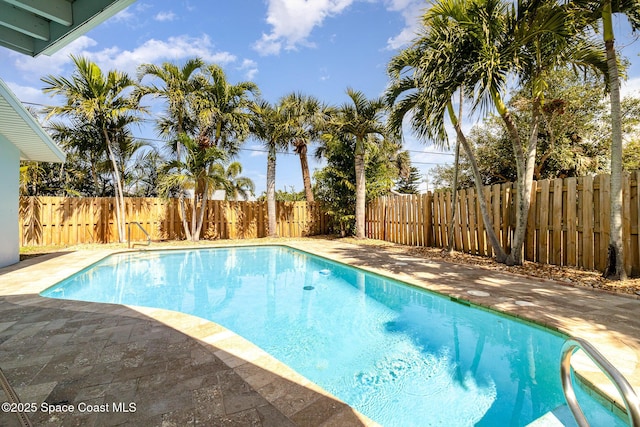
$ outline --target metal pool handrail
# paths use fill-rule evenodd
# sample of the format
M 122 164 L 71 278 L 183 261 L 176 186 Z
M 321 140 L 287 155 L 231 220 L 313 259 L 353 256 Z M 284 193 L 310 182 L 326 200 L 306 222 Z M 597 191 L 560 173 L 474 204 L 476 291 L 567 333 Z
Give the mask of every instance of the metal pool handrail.
M 132 246 L 130 237 L 131 235 L 131 225 L 134 224 L 138 226 L 146 236 L 147 237 L 147 241 L 146 246 L 149 246 L 151 243 L 151 238 L 149 234 L 143 227 L 140 223 L 135 221 L 132 221 L 128 223 L 127 237 L 128 247 L 131 248 Z
M 572 375 L 571 366 L 571 357 L 577 349 L 581 349 L 598 367 L 612 382 L 622 397 L 624 402 L 631 427 L 640 427 L 640 400 L 631 386 L 621 373 L 595 348 L 588 342 L 579 338 L 572 337 L 566 340 L 562 348 L 561 367 L 561 375 L 563 391 L 568 405 L 579 427 L 590 427 L 577 400 L 571 379 Z

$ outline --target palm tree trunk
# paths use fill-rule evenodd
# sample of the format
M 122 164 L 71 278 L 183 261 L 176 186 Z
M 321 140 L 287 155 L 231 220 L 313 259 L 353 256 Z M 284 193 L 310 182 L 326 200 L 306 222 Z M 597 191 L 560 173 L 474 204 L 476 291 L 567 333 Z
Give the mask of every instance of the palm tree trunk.
M 530 204 L 531 190 L 533 179 L 533 174 L 537 144 L 537 138 L 540 110 L 540 102 L 538 98 L 534 99 L 532 110 L 532 127 L 526 153 L 524 152 L 521 140 L 515 123 L 504 103 L 497 92 L 492 92 L 493 101 L 506 126 L 511 138 L 514 155 L 516 161 L 517 179 L 516 222 L 516 226 L 512 239 L 511 250 L 505 261 L 507 265 L 522 264 L 522 249 L 526 232 L 526 228 Z
M 276 213 L 275 187 L 276 171 L 276 153 L 275 144 L 271 144 L 269 148 L 267 168 L 267 186 L 266 190 L 267 202 L 268 228 L 268 237 L 277 237 L 277 233 L 276 228 L 277 224 Z
M 111 146 L 111 142 L 107 130 L 103 128 L 103 136 L 104 134 L 109 156 L 113 169 L 113 173 L 116 204 L 116 222 L 118 233 L 118 239 L 120 243 L 125 242 L 125 220 L 124 199 L 122 189 L 122 184 L 116 159 Z
M 196 239 L 193 241 L 198 241 L 200 236 L 204 221 L 205 212 L 207 207 L 208 193 L 208 183 L 205 182 L 204 186 L 204 190 L 202 194 L 202 201 L 198 217 L 196 233 Z
M 364 147 L 364 140 L 361 136 L 356 138 L 355 159 L 356 203 L 355 209 L 356 229 L 356 238 L 363 239 L 365 238 L 365 221 L 366 199 L 366 183 L 365 170 Z
M 447 107 L 450 118 L 454 126 L 455 131 L 471 165 L 475 185 L 477 193 L 477 198 L 480 208 L 485 230 L 490 244 L 495 254 L 497 262 L 505 263 L 507 256 L 498 239 L 493 228 L 493 224 L 490 216 L 489 216 L 485 198 L 484 199 L 482 181 L 476 160 L 473 151 L 461 129 L 450 102 Z
M 197 234 L 197 221 L 198 203 L 198 199 L 199 195 L 194 192 L 193 200 L 192 204 L 191 221 L 191 241 L 195 242 L 199 240 L 199 236 Z
M 607 265 L 603 274 L 607 278 L 615 280 L 626 280 L 626 272 L 624 266 L 624 259 L 622 225 L 622 139 L 620 93 L 619 71 L 618 71 L 616 54 L 614 46 L 614 39 L 611 8 L 611 2 L 607 0 L 602 14 L 603 20 L 605 48 L 611 88 L 611 108 L 612 130 L 611 158 L 610 201 L 611 206 L 610 213 L 610 235 L 607 261 Z
M 185 231 L 185 239 L 187 240 L 191 240 L 191 234 L 186 217 L 186 211 L 184 203 L 184 195 L 181 193 L 179 196 L 179 205 L 182 222 L 184 231 Z
M 448 235 L 447 251 L 450 255 L 453 251 L 454 229 L 457 201 L 458 191 L 459 158 L 460 150 L 460 142 L 459 137 L 456 137 L 456 144 L 454 166 L 454 175 L 452 185 L 452 206 L 451 210 L 452 214 L 449 224 Z M 458 120 L 460 126 L 461 124 L 463 109 L 463 102 L 464 98 L 463 87 L 459 88 L 459 105 Z
M 539 98 L 534 98 L 532 108 L 532 116 L 531 131 L 526 152 L 526 156 L 522 152 L 523 158 L 522 176 L 519 175 L 518 182 L 516 220 L 516 227 L 513 236 L 511 251 L 507 259 L 507 265 L 518 265 L 522 264 L 522 254 L 531 202 L 531 193 L 537 148 L 537 140 L 540 117 L 540 102 Z
M 309 204 L 310 203 L 314 202 L 314 198 L 312 190 L 307 155 L 307 145 L 305 141 L 294 141 L 295 147 L 295 151 L 297 152 L 300 159 L 301 168 L 306 200 Z
M 458 189 L 459 158 L 460 150 L 460 145 L 459 138 L 457 138 L 456 145 L 454 165 L 454 175 L 452 185 L 452 195 L 451 218 L 449 222 L 448 235 L 447 251 L 450 255 L 453 251 L 454 229 L 457 203 Z

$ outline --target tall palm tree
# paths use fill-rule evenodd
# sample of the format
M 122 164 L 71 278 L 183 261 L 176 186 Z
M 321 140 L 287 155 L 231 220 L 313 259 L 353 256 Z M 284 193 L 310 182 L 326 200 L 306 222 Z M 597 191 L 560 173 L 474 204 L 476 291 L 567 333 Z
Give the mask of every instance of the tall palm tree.
M 222 68 L 214 64 L 204 66 L 202 75 L 196 77 L 198 89 L 195 93 L 191 106 L 197 125 L 197 136 L 202 146 L 215 146 L 226 151 L 231 157 L 237 154 L 240 143 L 245 140 L 249 133 L 251 120 L 250 109 L 253 101 L 253 97 L 259 95 L 259 90 L 256 84 L 252 82 L 241 82 L 234 84 L 229 83 Z
M 292 123 L 281 102 L 275 105 L 271 105 L 268 101 L 261 100 L 253 104 L 252 109 L 253 118 L 252 123 L 252 134 L 259 140 L 263 142 L 268 151 L 267 156 L 267 177 L 266 190 L 268 225 L 268 233 L 269 237 L 277 237 L 276 225 L 277 227 L 275 189 L 276 173 L 276 157 L 278 149 L 287 149 L 289 144 L 292 139 Z
M 297 92 L 294 92 L 284 97 L 283 104 L 294 122 L 293 131 L 295 135 L 292 141 L 293 151 L 299 156 L 306 200 L 308 202 L 313 202 L 314 198 L 311 183 L 308 160 L 308 149 L 310 144 L 320 138 L 321 131 L 327 120 L 332 109 L 320 102 L 317 98 Z
M 127 126 L 140 120 L 139 113 L 146 111 L 139 106 L 138 100 L 130 95 L 136 83 L 127 74 L 112 70 L 105 75 L 97 64 L 83 57 L 71 56 L 76 68 L 71 79 L 49 75 L 41 79 L 46 85 L 43 90 L 47 93 L 60 96 L 65 99 L 65 104 L 60 106 L 47 107 L 48 115 L 58 115 L 74 119 L 93 127 L 99 131 L 103 141 L 94 141 L 99 144 L 104 144 L 112 166 L 112 175 L 116 198 L 116 220 L 119 240 L 124 242 L 126 224 L 123 185 L 115 150 L 115 146 L 118 132 L 126 131 Z
M 153 83 L 147 84 L 140 84 L 136 93 L 138 97 L 149 95 L 156 97 L 164 98 L 167 103 L 165 120 L 161 122 L 160 131 L 164 134 L 172 135 L 172 144 L 177 158 L 180 158 L 180 152 L 179 135 L 187 130 L 191 126 L 189 106 L 190 99 L 198 88 L 198 71 L 205 65 L 203 60 L 199 58 L 188 59 L 181 67 L 167 61 L 160 66 L 153 64 L 143 64 L 138 67 L 138 78 L 140 82 L 148 76 L 160 81 L 160 86 Z
M 348 88 L 347 93 L 351 101 L 339 106 L 337 114 L 330 120 L 330 124 L 336 129 L 337 133 L 353 138 L 355 142 L 355 155 L 354 166 L 355 170 L 356 198 L 355 214 L 356 218 L 356 238 L 365 238 L 366 183 L 365 171 L 366 159 L 366 142 L 375 140 L 377 136 L 387 139 L 389 135 L 383 120 L 387 109 L 383 98 L 369 99 L 361 92 Z
M 404 118 L 411 115 L 411 126 L 420 138 L 429 140 L 441 147 L 448 147 L 445 126 L 445 116 L 448 115 L 453 125 L 459 142 L 463 148 L 470 163 L 482 218 L 489 243 L 498 262 L 504 262 L 507 256 L 495 233 L 483 193 L 483 183 L 477 163 L 474 150 L 461 129 L 460 122 L 454 112 L 452 101 L 455 91 L 459 89 L 455 81 L 447 81 L 448 73 L 439 74 L 438 70 L 444 70 L 451 59 L 458 59 L 459 57 L 451 54 L 458 48 L 451 42 L 456 40 L 453 28 L 444 27 L 441 31 L 427 31 L 410 46 L 402 51 L 392 59 L 388 66 L 388 71 L 392 80 L 386 95 L 387 102 L 392 108 L 389 117 L 389 125 L 393 132 L 401 132 Z M 459 51 L 460 56 L 465 55 L 464 51 Z M 441 36 L 445 40 L 438 40 Z
M 622 180 L 623 176 L 622 157 L 622 135 L 620 91 L 620 76 L 615 47 L 615 39 L 613 21 L 613 15 L 617 13 L 626 15 L 634 31 L 640 28 L 640 3 L 635 0 L 577 0 L 571 3 L 576 6 L 578 14 L 586 18 L 586 22 L 595 25 L 600 21 L 602 25 L 602 35 L 605 46 L 605 51 L 610 92 L 612 130 L 611 147 L 610 214 L 610 234 L 607 264 L 604 273 L 605 277 L 616 280 L 624 280 L 627 275 L 624 266 L 624 250 L 622 228 Z
M 204 66 L 201 74 L 195 77 L 196 82 L 194 91 L 188 102 L 192 125 L 188 132 L 198 143 L 202 150 L 214 147 L 224 152 L 226 157 L 230 158 L 236 155 L 241 144 L 249 134 L 251 117 L 249 109 L 252 101 L 252 96 L 258 92 L 257 86 L 251 82 L 242 82 L 234 85 L 229 83 L 224 72 L 219 66 L 213 64 Z M 204 181 L 197 183 L 195 190 L 195 197 L 202 198 L 207 187 Z M 208 172 L 206 176 L 218 176 L 221 180 L 225 174 L 213 169 Z M 213 188 L 210 183 L 207 188 Z

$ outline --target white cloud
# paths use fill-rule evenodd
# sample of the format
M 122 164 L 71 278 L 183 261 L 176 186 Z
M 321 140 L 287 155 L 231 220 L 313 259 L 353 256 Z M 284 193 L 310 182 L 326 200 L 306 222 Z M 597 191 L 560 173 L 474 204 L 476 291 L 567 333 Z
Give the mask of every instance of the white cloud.
M 130 9 L 132 8 L 125 8 L 109 19 L 110 22 L 129 22 L 135 19 L 136 18 L 136 14 Z
M 176 14 L 170 11 L 168 12 L 159 12 L 159 13 L 155 15 L 154 19 L 161 22 L 174 21 L 176 18 Z
M 39 80 L 41 76 L 50 74 L 55 75 L 61 75 L 72 72 L 69 68 L 71 61 L 69 55 L 84 56 L 97 63 L 104 72 L 115 69 L 125 72 L 134 77 L 138 66 L 143 63 L 178 62 L 185 59 L 196 57 L 202 58 L 205 62 L 214 63 L 224 66 L 237 60 L 236 56 L 228 52 L 215 50 L 214 46 L 206 34 L 199 37 L 193 37 L 182 35 L 162 40 L 150 39 L 131 50 L 124 50 L 116 46 L 109 47 L 96 51 L 91 50 L 98 44 L 92 39 L 84 35 L 68 45 L 55 55 L 32 58 L 23 55 L 16 57 L 15 65 L 19 69 L 27 72 L 33 76 L 33 80 Z
M 81 36 L 63 48 L 54 55 L 50 56 L 41 55 L 35 58 L 22 55 L 18 56 L 15 62 L 15 67 L 28 73 L 23 76 L 29 81 L 32 76 L 34 80 L 39 80 L 42 75 L 49 74 L 60 74 L 64 70 L 65 66 L 71 62 L 69 57 L 71 54 L 78 56 L 86 53 L 87 49 L 97 45 L 96 41 L 86 36 Z
M 397 12 L 401 14 L 405 22 L 405 26 L 401 32 L 395 36 L 388 39 L 387 44 L 387 48 L 393 50 L 400 48 L 408 44 L 416 35 L 420 26 L 420 18 L 424 12 L 426 3 L 421 0 L 384 0 L 389 11 Z
M 626 81 L 621 82 L 621 99 L 627 96 L 640 97 L 640 77 L 635 77 L 637 78 L 632 78 Z
M 254 44 L 254 49 L 262 55 L 271 55 L 278 54 L 282 49 L 289 50 L 295 49 L 299 46 L 314 46 L 307 39 L 315 27 L 321 25 L 325 18 L 339 14 L 356 0 L 268 0 L 267 23 L 272 26 L 272 31 L 268 34 L 263 33 L 262 38 Z
M 6 82 L 8 86 L 11 90 L 21 102 L 31 104 L 29 103 L 38 104 L 34 106 L 39 109 L 39 105 L 47 105 L 51 104 L 51 98 L 47 95 L 43 93 L 39 87 L 23 86 L 13 82 Z
M 243 71 L 245 71 L 245 78 L 248 80 L 253 80 L 255 76 L 258 72 L 258 67 L 256 62 L 252 60 L 248 59 L 244 59 L 241 64 L 238 68 L 238 70 Z
M 170 37 L 166 40 L 151 39 L 132 50 L 121 50 L 117 46 L 87 55 L 105 70 L 116 69 L 134 74 L 138 65 L 145 63 L 158 63 L 166 61 L 177 61 L 198 56 L 207 62 L 223 65 L 230 63 L 236 60 L 235 56 L 228 52 L 216 52 L 208 36 L 194 37 L 183 36 Z

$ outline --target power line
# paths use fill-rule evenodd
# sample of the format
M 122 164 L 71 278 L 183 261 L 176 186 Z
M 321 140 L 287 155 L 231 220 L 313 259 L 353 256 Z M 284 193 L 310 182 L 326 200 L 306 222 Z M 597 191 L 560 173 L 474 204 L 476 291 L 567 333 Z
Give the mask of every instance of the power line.
M 403 151 L 418 153 L 423 154 L 432 154 L 443 155 L 454 156 L 454 153 L 441 152 L 435 151 L 427 151 L 415 150 L 410 150 L 408 149 Z
M 434 151 L 414 150 L 407 149 L 406 151 L 411 153 L 443 155 L 451 156 L 455 155 L 452 153 Z M 156 142 L 168 142 L 165 140 L 143 137 L 136 137 L 136 139 L 149 141 Z M 268 150 L 264 150 L 247 148 L 239 148 L 240 151 L 246 151 L 268 153 Z M 49 106 L 39 103 L 24 101 L 19 101 L 22 103 L 28 105 L 43 107 L 47 107 Z M 423 162 L 412 161 L 413 164 L 436 165 L 441 163 L 435 163 Z M 142 118 L 141 121 L 149 123 L 156 122 L 153 118 L 146 119 Z M 295 153 L 286 152 L 280 151 L 275 152 L 278 154 L 295 155 Z
M 411 164 L 426 165 L 450 165 L 450 163 L 446 163 L 430 162 L 422 162 L 412 161 Z
M 158 139 L 154 138 L 142 137 L 133 137 L 136 139 L 145 141 L 158 142 L 164 143 L 169 142 L 166 140 Z M 237 149 L 240 151 L 248 151 L 255 152 L 268 153 L 268 150 L 265 149 L 247 148 L 242 147 Z M 276 151 L 276 154 L 297 155 L 294 153 L 283 151 Z

